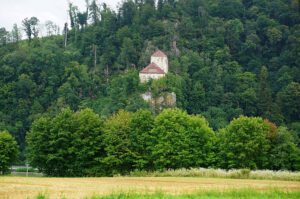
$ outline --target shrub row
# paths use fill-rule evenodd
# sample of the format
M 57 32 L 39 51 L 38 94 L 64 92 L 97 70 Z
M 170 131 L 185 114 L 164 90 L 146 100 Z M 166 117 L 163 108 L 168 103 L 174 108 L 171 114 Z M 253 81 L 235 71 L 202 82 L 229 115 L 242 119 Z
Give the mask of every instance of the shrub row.
M 134 113 L 121 110 L 105 120 L 88 108 L 74 113 L 69 109 L 64 109 L 53 118 L 47 117 L 42 117 L 35 121 L 27 137 L 28 158 L 32 166 L 36 167 L 46 174 L 53 176 L 97 176 L 121 174 L 128 174 L 134 170 L 155 171 L 163 171 L 167 169 L 175 169 L 163 173 L 183 171 L 176 169 L 189 168 L 210 167 L 228 169 L 246 169 L 299 170 L 299 149 L 292 134 L 284 127 L 277 127 L 270 122 L 258 117 L 246 117 L 242 116 L 234 120 L 225 128 L 217 132 L 213 131 L 204 117 L 196 115 L 189 115 L 184 111 L 177 109 L 166 109 L 156 116 L 146 110 L 140 110 Z M 255 173 L 248 173 L 247 170 L 241 170 L 247 172 L 240 175 L 255 175 Z M 236 175 L 229 172 L 225 175 Z M 187 170 L 190 174 L 195 170 Z M 233 172 L 239 176 L 239 172 Z

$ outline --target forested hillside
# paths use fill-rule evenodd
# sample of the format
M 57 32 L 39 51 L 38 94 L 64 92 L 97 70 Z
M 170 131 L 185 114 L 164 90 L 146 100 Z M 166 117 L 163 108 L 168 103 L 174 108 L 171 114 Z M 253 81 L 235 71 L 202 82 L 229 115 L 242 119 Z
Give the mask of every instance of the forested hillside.
M 185 110 L 190 114 L 201 114 L 208 120 L 211 127 L 215 130 L 223 128 L 233 119 L 241 115 L 250 116 L 260 116 L 280 126 L 286 126 L 296 134 L 300 134 L 300 6 L 299 0 L 160 0 L 156 3 L 152 0 L 125 0 L 115 12 L 105 5 L 91 1 L 85 11 L 79 11 L 75 5 L 69 4 L 70 23 L 66 24 L 62 34 L 56 34 L 57 26 L 49 26 L 48 37 L 39 38 L 37 27 L 38 21 L 35 17 L 23 20 L 23 27 L 15 27 L 10 33 L 1 27 L 0 36 L 0 130 L 7 130 L 15 136 L 23 151 L 25 147 L 25 136 L 34 121 L 44 114 L 51 118 L 66 106 L 75 111 L 85 108 L 90 108 L 103 117 L 108 117 L 120 109 L 134 112 L 141 108 L 149 109 L 158 115 L 139 95 L 150 89 L 154 93 L 175 92 L 177 96 L 177 107 Z M 166 78 L 141 85 L 139 82 L 138 71 L 149 63 L 150 55 L 157 49 L 161 49 L 168 55 L 170 63 L 170 73 Z M 20 40 L 20 29 L 25 29 L 26 40 Z

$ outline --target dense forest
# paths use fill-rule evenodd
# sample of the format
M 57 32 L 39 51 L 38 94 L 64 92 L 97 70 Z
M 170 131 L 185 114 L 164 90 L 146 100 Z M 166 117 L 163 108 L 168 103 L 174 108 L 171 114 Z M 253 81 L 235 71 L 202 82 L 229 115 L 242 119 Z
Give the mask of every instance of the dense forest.
M 65 24 L 61 34 L 56 24 L 47 23 L 47 37 L 39 37 L 38 19 L 34 17 L 24 19 L 21 27 L 15 26 L 10 32 L 0 27 L 0 131 L 8 131 L 15 137 L 22 151 L 20 159 L 24 161 L 26 150 L 25 138 L 30 129 L 39 127 L 32 126 L 33 122 L 58 117 L 62 110 L 79 111 L 89 107 L 103 119 L 109 118 L 121 109 L 132 112 L 142 109 L 150 110 L 154 116 L 159 115 L 161 111 L 150 106 L 141 97 L 142 93 L 149 90 L 158 95 L 165 92 L 175 92 L 177 97 L 177 107 L 192 115 L 201 115 L 206 118 L 212 131 L 221 132 L 230 127 L 229 122 L 240 116 L 258 116 L 265 119 L 271 124 L 291 133 L 295 144 L 299 146 L 300 122 L 300 4 L 298 0 L 147 0 L 126 0 L 121 3 L 117 11 L 95 1 L 87 2 L 86 10 L 81 11 L 73 4 L 69 4 L 70 21 Z M 168 54 L 170 64 L 170 73 L 163 79 L 142 84 L 139 83 L 138 71 L 148 64 L 152 53 L 159 48 Z M 26 39 L 21 40 L 21 30 L 24 30 Z M 158 165 L 157 168 L 169 167 L 171 165 Z M 263 169 L 262 160 L 257 160 Z M 208 166 L 204 164 L 195 164 L 203 166 Z

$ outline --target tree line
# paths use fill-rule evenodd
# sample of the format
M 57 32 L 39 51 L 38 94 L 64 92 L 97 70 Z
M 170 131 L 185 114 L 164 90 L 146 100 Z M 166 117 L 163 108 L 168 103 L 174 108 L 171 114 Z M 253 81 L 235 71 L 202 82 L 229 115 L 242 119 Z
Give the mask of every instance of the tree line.
M 122 110 L 105 119 L 89 109 L 85 109 L 75 112 L 65 108 L 53 118 L 45 116 L 35 120 L 27 136 L 27 153 L 30 164 L 49 176 L 110 176 L 118 174 L 128 174 L 133 170 L 146 171 L 162 171 L 166 169 L 192 168 L 205 167 L 230 169 L 237 168 L 285 170 L 300 170 L 300 151 L 297 146 L 296 136 L 285 127 L 279 127 L 267 120 L 257 117 L 250 117 L 242 116 L 231 121 L 229 125 L 218 131 L 214 131 L 203 116 L 197 115 L 190 115 L 185 111 L 178 109 L 165 109 L 155 117 L 150 111 L 141 109 L 136 112 L 130 112 Z
M 69 107 L 72 111 L 89 108 L 101 116 L 109 117 L 121 109 L 132 112 L 142 109 L 147 109 L 159 114 L 159 109 L 151 107 L 140 98 L 141 94 L 149 90 L 157 96 L 167 92 L 175 92 L 177 97 L 177 107 L 186 111 L 190 114 L 201 114 L 206 118 L 214 131 L 224 128 L 234 119 L 241 115 L 265 118 L 279 126 L 285 126 L 300 136 L 300 62 L 299 58 L 300 46 L 300 31 L 299 0 L 270 0 L 229 0 L 225 1 L 205 0 L 125 0 L 115 12 L 106 5 L 93 0 L 89 2 L 82 12 L 73 4 L 69 4 L 68 13 L 71 20 L 64 25 L 62 34 L 57 34 L 58 30 L 57 25 L 48 23 L 49 37 L 41 37 L 38 29 L 39 19 L 31 16 L 23 20 L 22 27 L 15 26 L 11 32 L 0 28 L 0 130 L 10 132 L 16 139 L 21 149 L 19 160 L 25 161 L 25 137 L 35 120 L 45 114 L 52 118 L 63 108 Z M 167 53 L 170 63 L 170 72 L 166 78 L 143 85 L 139 83 L 138 72 L 149 63 L 150 56 L 158 48 Z M 25 30 L 26 40 L 21 40 L 21 29 Z

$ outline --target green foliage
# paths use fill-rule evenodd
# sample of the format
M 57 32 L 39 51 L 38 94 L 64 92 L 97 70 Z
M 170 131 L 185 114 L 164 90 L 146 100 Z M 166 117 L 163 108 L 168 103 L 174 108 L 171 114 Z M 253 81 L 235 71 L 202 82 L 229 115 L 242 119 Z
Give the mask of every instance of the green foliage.
M 277 131 L 276 135 L 273 139 L 271 143 L 272 147 L 269 158 L 270 158 L 270 163 L 271 167 L 269 168 L 276 170 L 282 169 L 287 170 L 299 170 L 300 168 L 300 150 L 297 146 L 294 139 L 293 135 L 288 129 L 284 127 L 280 127 Z
M 201 166 L 208 166 L 213 143 L 214 133 L 208 126 L 208 124 L 203 117 L 195 116 L 190 116 L 185 112 L 178 109 L 166 109 L 156 117 L 152 132 L 156 138 L 156 143 L 153 149 L 154 165 L 156 169 L 174 168 L 185 168 Z
M 46 194 L 40 193 L 39 193 L 36 198 L 37 199 L 47 199 L 48 198 Z
M 19 172 L 21 172 L 26 173 L 27 171 L 30 172 L 36 172 L 36 170 L 35 169 L 31 167 L 28 168 L 24 167 L 20 167 L 22 168 L 18 168 L 14 171 Z
M 165 77 L 151 82 L 150 89 L 149 89 L 154 97 L 157 97 L 165 95 L 163 94 L 175 93 L 176 95 L 176 106 L 179 108 L 185 108 L 186 106 L 186 98 L 185 94 L 186 88 L 186 82 L 184 78 L 178 75 L 171 74 L 167 74 Z M 160 111 L 155 110 L 158 112 Z
M 21 161 L 25 162 L 25 138 L 28 130 L 37 129 L 45 134 L 53 128 L 64 129 L 61 142 L 54 143 L 52 148 L 43 147 L 42 143 L 58 138 L 53 135 L 37 136 L 43 152 L 38 159 L 32 159 L 37 165 L 48 161 L 75 161 L 73 155 L 77 153 L 73 149 L 48 159 L 48 153 L 56 147 L 64 141 L 72 138 L 76 129 L 66 116 L 73 118 L 73 112 L 61 117 L 65 124 L 52 120 L 62 108 L 70 107 L 71 112 L 86 108 L 90 108 L 103 117 L 109 117 L 122 109 L 134 112 L 142 108 L 151 110 L 149 105 L 140 95 L 150 90 L 155 97 L 171 92 L 176 94 L 176 106 L 192 114 L 200 114 L 205 116 L 213 129 L 218 130 L 225 127 L 233 119 L 241 115 L 267 118 L 278 125 L 290 127 L 295 132 L 294 140 L 299 148 L 299 129 L 296 124 L 300 121 L 299 89 L 300 63 L 300 23 L 299 4 L 297 0 L 252 1 L 230 0 L 225 1 L 181 0 L 158 1 L 156 6 L 153 0 L 142 1 L 124 0 L 117 11 L 111 10 L 106 4 L 98 5 L 96 1 L 90 1 L 86 11 L 80 11 L 76 5 L 69 3 L 70 30 L 66 27 L 63 35 L 38 38 L 38 19 L 34 17 L 24 19 L 23 24 L 28 42 L 20 40 L 20 31 L 16 25 L 11 32 L 0 27 L 0 131 L 7 130 L 15 137 L 21 149 Z M 158 48 L 167 52 L 169 60 L 169 72 L 165 78 L 142 85 L 139 82 L 138 72 L 149 62 L 150 55 Z M 131 169 L 152 168 L 152 158 L 145 159 L 146 154 L 150 153 L 148 149 L 141 153 L 129 147 Z M 233 164 L 238 167 L 265 167 L 264 163 Z M 273 167 L 277 169 L 282 168 L 297 169 L 285 161 Z M 288 146 L 286 150 L 294 150 L 288 139 L 284 139 Z M 76 169 L 69 165 L 63 168 L 70 168 L 69 176 Z M 132 132 L 134 142 L 140 143 L 134 134 L 141 131 Z M 284 157 L 274 148 L 275 157 Z M 55 123 L 53 127 L 46 124 L 48 120 Z M 147 129 L 143 139 L 151 136 Z M 161 112 L 160 107 L 152 109 L 156 113 Z M 74 145 L 68 143 L 62 151 Z M 82 171 L 81 175 L 88 175 L 89 171 Z M 102 158 L 94 161 L 101 162 Z
M 293 82 L 288 85 L 280 92 L 278 94 L 278 103 L 281 108 L 286 120 L 289 121 L 296 119 L 298 122 L 300 118 L 300 104 L 299 100 L 300 94 L 300 84 L 295 82 Z
M 263 66 L 260 72 L 260 78 L 258 95 L 259 99 L 259 113 L 264 117 L 268 117 L 271 113 L 272 104 L 272 100 L 271 91 L 268 82 L 268 71 L 266 67 L 264 66 Z
M 299 151 L 296 136 L 283 127 L 277 128 L 275 124 L 258 117 L 241 117 L 232 121 L 228 126 L 215 134 L 204 117 L 197 115 L 190 115 L 179 109 L 165 109 L 159 115 L 155 116 L 148 110 L 139 110 L 135 112 L 129 112 L 125 110 L 121 110 L 104 120 L 90 109 L 84 109 L 75 113 L 68 109 L 64 109 L 52 118 L 48 116 L 43 116 L 35 120 L 27 137 L 27 153 L 30 164 L 46 174 L 52 176 L 79 176 L 124 175 L 129 174 L 133 171 L 137 172 L 162 171 L 168 169 L 221 167 L 227 169 L 245 169 L 231 175 L 236 178 L 246 178 L 249 173 L 249 169 L 299 170 Z
M 124 174 L 132 169 L 134 154 L 131 149 L 131 143 L 130 136 L 131 130 L 130 125 L 132 117 L 132 114 L 124 110 L 120 110 L 120 111 L 112 116 L 105 122 L 104 135 L 105 150 L 108 155 L 102 160 L 107 168 L 107 173 L 117 173 L 119 172 Z
M 269 130 L 268 126 L 264 122 L 261 118 L 247 117 L 242 116 L 237 119 L 235 119 L 224 129 L 220 130 L 219 134 L 220 138 L 220 146 L 219 159 L 221 163 L 220 166 L 227 169 L 236 168 L 261 169 L 267 168 L 268 160 L 268 152 L 270 148 L 270 143 L 267 137 Z
M 77 173 L 74 175 L 87 175 L 91 176 L 98 175 L 102 175 L 103 171 L 100 164 L 101 160 L 104 156 L 103 133 L 103 127 L 104 123 L 102 119 L 90 109 L 85 109 L 78 112 L 74 113 L 73 118 L 74 116 L 75 129 L 73 132 L 72 150 L 76 159 L 73 163 L 72 169 Z
M 131 145 L 131 149 L 134 154 L 135 157 L 133 165 L 134 169 L 143 170 L 153 170 L 153 161 L 152 154 L 153 146 L 155 142 L 155 138 L 156 139 L 151 131 L 153 129 L 154 125 L 154 117 L 150 111 L 146 110 L 138 110 L 137 112 L 133 113 L 130 125 L 131 131 L 130 135 Z
M 35 39 L 38 35 L 38 26 L 39 20 L 35 17 L 31 17 L 30 19 L 26 18 L 22 21 L 23 27 L 24 27 L 24 31 L 26 32 L 27 37 L 29 41 L 30 42 L 32 38 L 33 35 Z
M 15 140 L 12 136 L 11 134 L 6 131 L 0 131 L 0 174 L 5 174 L 9 172 L 9 167 L 14 163 L 15 163 L 18 157 L 18 155 L 19 151 L 18 146 Z
M 31 165 L 48 175 L 57 176 L 80 176 L 101 175 L 103 171 L 100 164 L 103 153 L 103 143 L 102 141 L 103 123 L 99 116 L 95 114 L 92 110 L 87 109 L 74 113 L 69 109 L 64 109 L 52 119 L 49 117 L 42 117 L 34 121 L 30 131 L 27 136 L 27 141 L 28 159 Z

